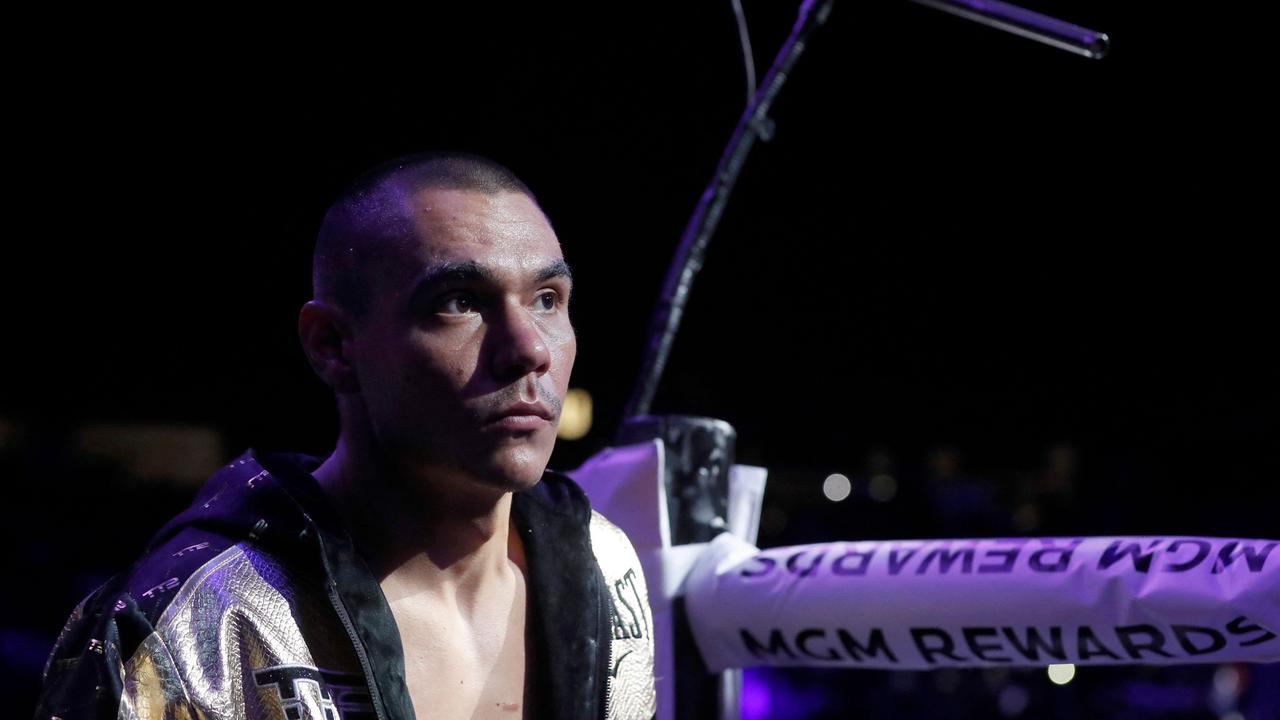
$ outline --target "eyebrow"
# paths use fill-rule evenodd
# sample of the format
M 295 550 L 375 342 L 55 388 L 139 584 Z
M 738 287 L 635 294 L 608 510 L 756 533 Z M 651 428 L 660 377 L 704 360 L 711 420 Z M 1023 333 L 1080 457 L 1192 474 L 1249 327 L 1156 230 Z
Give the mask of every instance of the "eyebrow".
M 450 283 L 472 283 L 477 282 L 497 285 L 499 280 L 491 269 L 472 260 L 444 262 L 431 268 L 417 282 L 410 297 L 417 298 L 432 291 L 439 286 Z M 534 275 L 533 283 L 541 283 L 554 278 L 565 278 L 572 291 L 573 280 L 571 268 L 563 259 L 558 259 L 545 266 Z

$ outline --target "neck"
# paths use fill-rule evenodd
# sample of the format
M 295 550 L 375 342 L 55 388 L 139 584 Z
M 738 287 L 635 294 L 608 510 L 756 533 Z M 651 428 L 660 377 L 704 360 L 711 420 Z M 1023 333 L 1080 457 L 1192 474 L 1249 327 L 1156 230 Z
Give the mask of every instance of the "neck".
M 512 495 L 440 472 L 431 477 L 418 469 L 391 462 L 349 432 L 342 432 L 332 455 L 313 473 L 344 520 L 356 546 L 381 582 L 394 575 L 398 584 L 411 586 L 418 591 L 452 596 L 471 595 L 495 581 L 510 579 L 513 561 L 518 569 L 525 568 L 518 535 L 510 532 Z

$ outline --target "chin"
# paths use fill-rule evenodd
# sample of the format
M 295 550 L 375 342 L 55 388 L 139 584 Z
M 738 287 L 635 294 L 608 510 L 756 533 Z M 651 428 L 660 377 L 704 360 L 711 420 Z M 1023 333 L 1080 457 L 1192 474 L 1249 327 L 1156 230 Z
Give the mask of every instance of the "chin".
M 541 453 L 519 452 L 503 457 L 495 458 L 488 475 L 498 485 L 502 486 L 504 490 L 517 491 L 526 490 L 536 486 L 541 479 L 549 460 L 548 456 Z
M 545 463 L 534 466 L 514 468 L 509 472 L 503 474 L 506 486 L 515 491 L 526 490 L 537 485 L 541 480 L 545 467 Z

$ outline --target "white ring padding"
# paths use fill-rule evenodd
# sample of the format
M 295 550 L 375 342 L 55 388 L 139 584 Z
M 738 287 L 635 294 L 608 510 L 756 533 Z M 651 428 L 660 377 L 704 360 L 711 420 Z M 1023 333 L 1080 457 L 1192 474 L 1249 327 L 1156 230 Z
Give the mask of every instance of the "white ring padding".
M 1056 663 L 1099 664 L 1162 664 L 1237 661 L 1271 662 L 1280 660 L 1280 555 L 1277 541 L 1189 537 L 1117 537 L 838 542 L 761 550 L 726 533 L 712 541 L 683 584 L 694 636 L 711 671 L 760 665 L 918 669 L 946 667 L 1041 666 Z

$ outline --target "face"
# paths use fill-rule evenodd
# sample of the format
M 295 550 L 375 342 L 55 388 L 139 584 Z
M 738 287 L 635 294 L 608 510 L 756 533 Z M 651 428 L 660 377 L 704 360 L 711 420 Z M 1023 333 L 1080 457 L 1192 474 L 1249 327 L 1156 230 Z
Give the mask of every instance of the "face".
M 571 282 L 556 236 L 540 209 L 524 194 L 428 189 L 410 195 L 406 204 L 417 235 L 391 247 L 375 278 L 369 276 L 373 295 L 369 315 L 351 339 L 352 360 L 371 431 L 382 452 L 426 478 L 459 483 L 476 483 L 505 491 L 531 487 L 539 480 L 551 454 L 576 351 L 576 338 L 567 313 Z

